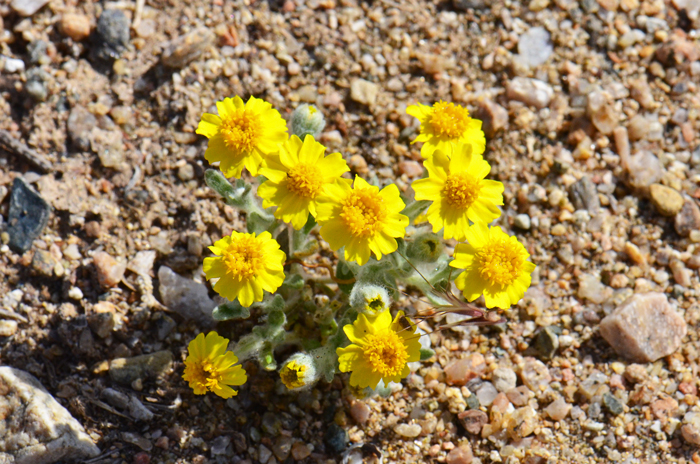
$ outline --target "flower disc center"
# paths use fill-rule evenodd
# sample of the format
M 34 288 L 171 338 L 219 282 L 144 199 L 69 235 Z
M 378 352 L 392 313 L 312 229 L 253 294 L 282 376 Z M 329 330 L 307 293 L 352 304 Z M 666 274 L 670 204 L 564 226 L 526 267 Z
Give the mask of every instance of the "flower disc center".
M 494 239 L 476 253 L 475 262 L 480 275 L 487 281 L 502 286 L 507 286 L 513 283 L 519 276 L 522 271 L 524 261 L 520 243 L 505 239 Z
M 263 262 L 262 252 L 258 243 L 253 237 L 242 237 L 232 241 L 223 254 L 223 260 L 227 268 L 227 273 L 239 281 L 250 279 L 256 276 L 262 270 Z
M 320 192 L 323 182 L 321 171 L 317 166 L 305 164 L 300 164 L 290 169 L 287 175 L 288 179 L 288 183 L 287 187 L 290 192 L 303 197 L 313 199 Z
M 451 138 L 459 138 L 468 128 L 470 120 L 468 109 L 449 103 L 440 101 L 433 106 L 433 112 L 430 118 L 430 123 L 436 135 Z
M 400 375 L 409 357 L 406 346 L 403 341 L 396 332 L 389 330 L 380 333 L 368 336 L 367 343 L 364 349 L 364 356 L 372 371 L 380 373 L 384 378 L 389 377 L 394 377 Z
M 373 235 L 382 228 L 387 214 L 383 200 L 378 194 L 368 189 L 354 190 L 344 202 L 340 216 L 344 221 L 354 237 L 368 237 Z
M 470 174 L 465 172 L 459 172 L 448 176 L 443 188 L 443 195 L 449 204 L 454 207 L 465 210 L 469 208 L 478 198 L 481 188 L 481 182 Z
M 258 115 L 254 114 L 243 109 L 239 109 L 235 113 L 228 115 L 222 119 L 220 131 L 225 144 L 228 149 L 238 152 L 251 152 L 255 146 L 260 134 L 261 124 Z

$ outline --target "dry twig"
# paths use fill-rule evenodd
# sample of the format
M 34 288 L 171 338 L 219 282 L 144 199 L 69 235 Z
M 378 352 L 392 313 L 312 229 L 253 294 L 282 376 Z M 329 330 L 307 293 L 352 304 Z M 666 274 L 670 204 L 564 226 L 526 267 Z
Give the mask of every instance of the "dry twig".
M 7 151 L 23 159 L 38 168 L 44 173 L 51 171 L 51 163 L 42 155 L 33 150 L 20 141 L 14 138 L 8 131 L 0 130 L 0 145 Z

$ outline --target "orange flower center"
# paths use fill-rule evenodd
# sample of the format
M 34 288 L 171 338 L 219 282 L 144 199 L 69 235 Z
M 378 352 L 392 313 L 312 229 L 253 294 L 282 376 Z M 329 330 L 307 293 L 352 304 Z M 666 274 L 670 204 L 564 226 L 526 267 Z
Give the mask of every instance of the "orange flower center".
M 457 138 L 463 135 L 467 129 L 471 120 L 468 109 L 445 102 L 441 101 L 434 104 L 432 114 L 430 117 L 430 123 L 435 134 L 439 136 L 444 136 L 450 138 Z
M 491 240 L 476 253 L 475 258 L 475 264 L 481 277 L 490 283 L 505 286 L 512 284 L 520 275 L 523 269 L 524 260 L 523 253 L 523 246 L 516 240 L 511 240 L 508 238 L 497 238 Z
M 366 340 L 366 344 L 363 350 L 364 358 L 367 363 L 371 368 L 373 372 L 378 372 L 384 377 L 394 377 L 400 375 L 406 364 L 409 356 L 406 346 L 401 338 L 393 330 L 386 330 L 380 333 L 367 335 Z
M 222 373 L 211 363 L 207 360 L 203 360 L 187 366 L 187 381 L 193 384 L 194 386 L 210 390 L 218 385 L 222 380 Z
M 354 237 L 370 237 L 383 228 L 387 213 L 383 200 L 375 189 L 368 188 L 352 191 L 345 201 L 342 207 L 341 217 Z
M 244 109 L 235 110 L 235 113 L 222 117 L 222 123 L 220 127 L 220 132 L 227 148 L 238 153 L 248 153 L 253 151 L 253 149 L 260 137 L 262 125 L 258 114 L 254 114 Z
M 323 178 L 320 170 L 316 165 L 300 164 L 291 168 L 287 175 L 288 179 L 288 183 L 287 187 L 290 192 L 303 197 L 313 199 L 320 191 L 323 185 Z
M 222 257 L 228 273 L 235 279 L 241 281 L 253 278 L 263 270 L 264 261 L 260 243 L 255 237 L 245 236 L 232 237 L 231 241 L 227 248 L 223 253 Z
M 448 176 L 443 188 L 442 193 L 449 204 L 454 207 L 465 210 L 469 208 L 478 198 L 481 188 L 481 183 L 478 179 L 466 172 L 459 172 Z

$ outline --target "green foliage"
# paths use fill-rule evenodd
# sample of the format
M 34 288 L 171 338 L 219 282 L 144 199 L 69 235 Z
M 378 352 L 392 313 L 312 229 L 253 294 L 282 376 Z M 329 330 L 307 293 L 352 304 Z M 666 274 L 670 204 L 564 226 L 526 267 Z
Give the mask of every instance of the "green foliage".
M 213 309 L 212 316 L 215 321 L 224 321 L 236 319 L 247 319 L 250 315 L 249 308 L 242 307 L 236 299 L 235 301 L 222 304 Z

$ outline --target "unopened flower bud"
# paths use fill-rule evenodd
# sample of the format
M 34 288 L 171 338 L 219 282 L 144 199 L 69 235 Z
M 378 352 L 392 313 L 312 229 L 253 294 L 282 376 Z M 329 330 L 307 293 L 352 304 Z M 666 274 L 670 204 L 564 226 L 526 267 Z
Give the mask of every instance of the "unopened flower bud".
M 307 134 L 311 135 L 317 140 L 318 138 L 325 127 L 326 123 L 324 116 L 314 105 L 302 104 L 296 108 L 291 117 L 291 128 L 292 134 L 296 135 L 303 141 Z
M 416 237 L 408 245 L 406 251 L 407 258 L 408 258 L 415 262 L 424 262 L 431 263 L 436 261 L 444 252 L 444 247 L 439 237 L 433 233 L 426 233 Z
M 350 297 L 350 305 L 359 312 L 363 313 L 369 316 L 375 316 L 382 313 L 389 308 L 392 302 L 390 297 L 386 289 L 380 286 L 369 284 L 356 284 L 353 288 Z
M 309 387 L 317 382 L 319 378 L 319 374 L 314 362 L 313 357 L 305 353 L 296 353 L 286 360 L 280 370 L 280 377 L 284 385 L 290 390 L 300 390 Z

